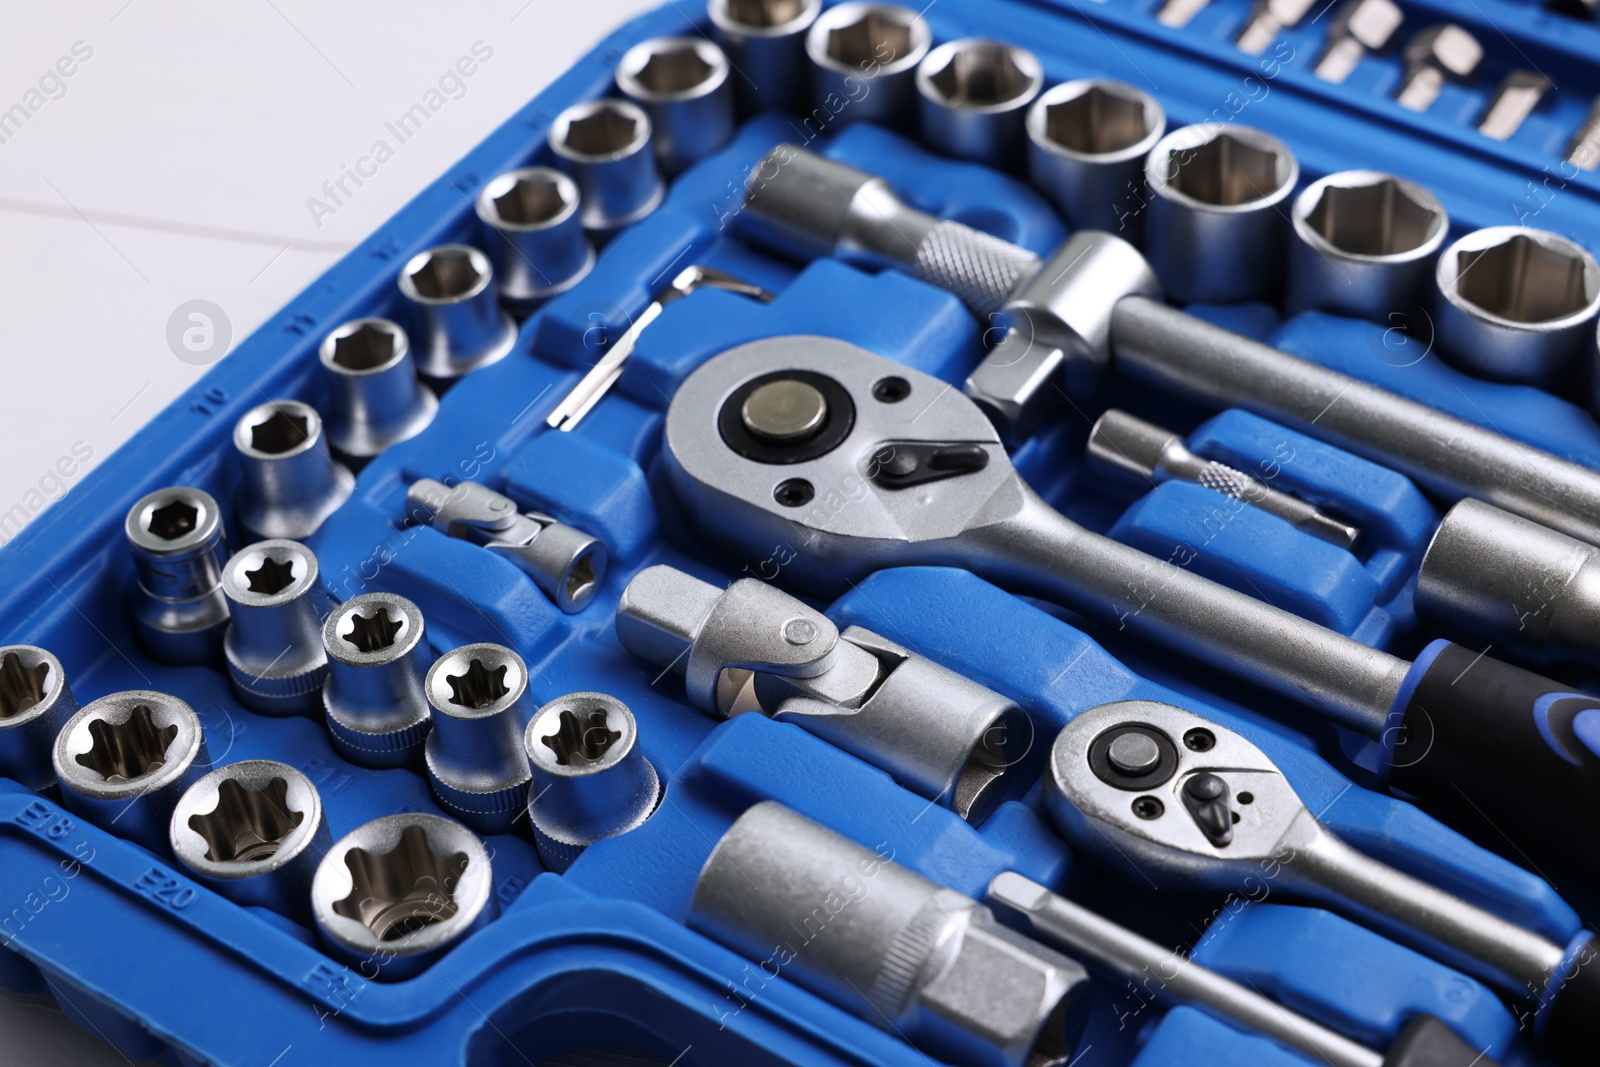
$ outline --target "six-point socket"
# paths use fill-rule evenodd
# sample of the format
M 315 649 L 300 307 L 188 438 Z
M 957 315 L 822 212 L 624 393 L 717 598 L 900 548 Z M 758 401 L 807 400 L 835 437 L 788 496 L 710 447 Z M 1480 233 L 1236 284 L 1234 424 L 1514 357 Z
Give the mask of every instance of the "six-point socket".
M 654 810 L 662 793 L 659 777 L 640 749 L 637 723 L 627 705 L 604 693 L 579 691 L 549 702 L 537 711 L 525 731 L 526 753 L 534 771 L 528 811 L 540 857 L 547 869 L 563 873 L 587 846 L 598 840 L 621 835 L 641 824 Z
M 170 847 L 169 823 L 175 806 L 188 787 L 210 769 L 210 759 L 201 723 L 189 704 L 169 694 L 137 689 L 104 696 L 83 707 L 67 721 L 55 739 L 52 758 L 63 806 L 117 835 L 136 842 L 161 855 Z
M 45 788 L 53 779 L 51 752 L 61 728 L 79 709 L 60 661 L 49 651 L 29 644 L 0 646 L 0 774 L 33 789 Z
M 491 643 L 466 644 L 438 658 L 424 680 L 433 723 L 425 745 L 425 770 L 439 804 L 469 827 L 482 834 L 509 832 L 526 810 L 531 773 L 522 735 L 529 717 L 523 705 L 528 679 L 525 661 L 511 649 Z
M 244 760 L 211 771 L 188 788 L 178 801 L 169 824 L 172 853 L 194 879 L 238 903 L 268 908 L 297 921 L 308 921 L 312 879 L 318 863 L 332 844 L 317 789 L 303 773 L 284 763 L 268 760 Z
M 355 483 L 349 471 L 331 458 L 318 412 L 299 400 L 277 400 L 259 405 L 245 414 L 234 427 L 233 443 L 241 458 L 244 478 L 236 505 L 246 541 L 276 538 L 304 540 L 316 532 L 326 518 L 349 498 Z
M 1158 102 L 1146 92 L 1125 83 L 1101 79 L 1082 79 L 1056 85 L 1037 98 L 1027 115 L 1029 177 L 1052 200 L 1076 229 L 1104 229 L 1136 242 L 1142 225 L 1144 159 L 1166 130 L 1166 115 Z
M 317 557 L 301 543 L 285 540 L 268 540 L 249 545 L 230 558 L 223 571 L 222 586 L 231 604 L 232 620 L 224 640 L 225 659 L 236 696 L 248 708 L 269 715 L 305 714 L 316 710 L 328 663 L 320 633 L 329 606 L 321 585 Z
M 417 343 L 414 355 L 420 373 L 442 387 L 470 372 L 495 363 L 510 352 L 516 340 L 516 325 L 497 303 L 494 274 L 488 258 L 476 248 L 458 243 L 429 248 L 412 257 L 401 270 L 398 285 L 413 312 L 415 328 L 410 332 Z
M 639 106 L 624 100 L 607 98 L 574 105 L 558 114 L 547 137 L 562 169 L 572 176 L 581 194 L 581 218 L 583 227 L 603 239 L 655 210 L 666 192 L 651 149 L 652 125 L 650 118 Z
M 476 201 L 476 214 L 494 236 L 489 243 L 502 301 L 519 315 L 528 314 L 542 302 L 572 287 L 590 272 L 596 257 L 580 222 L 578 188 L 567 175 L 547 167 L 529 167 L 508 171 L 490 180 Z
M 226 552 L 222 519 L 217 500 L 201 489 L 180 486 L 158 490 L 138 500 L 128 512 L 124 527 L 135 565 L 136 581 L 128 592 L 135 636 L 145 654 L 159 662 L 177 665 L 207 664 L 214 660 L 229 618 L 228 605 L 219 581 Z
M 739 78 L 735 85 L 743 111 L 750 112 L 772 109 L 798 111 L 808 95 L 808 72 L 805 50 L 805 36 L 821 9 L 821 0 L 712 0 L 707 4 L 714 35 L 730 62 L 736 70 L 761 72 L 759 78 Z
M 381 768 L 416 765 L 429 729 L 429 712 L 424 683 L 430 660 L 422 613 L 412 601 L 392 593 L 376 592 L 355 596 L 332 611 L 323 627 L 322 640 L 328 659 L 328 674 L 322 693 L 328 729 L 335 748 L 348 760 L 362 766 Z
M 806 50 L 812 64 L 812 102 L 818 112 L 837 124 L 860 121 L 900 127 L 912 122 L 916 105 L 915 71 L 929 50 L 932 34 L 926 21 L 912 9 L 896 4 L 851 1 L 828 8 L 815 19 L 806 35 Z
M 364 463 L 391 446 L 417 435 L 430 424 L 438 408 L 438 398 L 419 382 L 405 331 L 389 319 L 368 317 L 347 321 L 330 332 L 319 347 L 319 358 L 332 392 L 327 428 L 330 445 L 341 456 L 356 464 Z
M 670 177 L 720 148 L 732 137 L 734 126 L 733 102 L 729 82 L 729 62 L 719 47 L 703 37 L 682 36 L 650 39 L 628 50 L 616 66 L 616 81 L 621 92 L 645 111 L 650 118 L 655 156 L 662 171 Z
M 498 915 L 490 858 L 480 839 L 453 819 L 421 813 L 402 813 L 369 821 L 336 842 L 319 863 L 312 883 L 311 904 L 316 927 L 330 950 L 370 980 L 400 980 L 417 975 L 467 935 Z

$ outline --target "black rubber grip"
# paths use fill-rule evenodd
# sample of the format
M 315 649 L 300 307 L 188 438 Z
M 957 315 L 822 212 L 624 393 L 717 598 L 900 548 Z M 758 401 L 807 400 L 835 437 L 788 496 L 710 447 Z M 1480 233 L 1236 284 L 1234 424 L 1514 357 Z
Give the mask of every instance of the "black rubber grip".
M 1412 1019 L 1389 1049 L 1383 1061 L 1383 1067 L 1497 1067 L 1496 1061 L 1488 1058 L 1482 1051 L 1468 1044 L 1438 1018 L 1428 1015 L 1419 1015 Z
M 1600 815 L 1600 758 L 1592 749 L 1600 722 L 1600 699 L 1574 692 L 1549 679 L 1450 642 L 1435 642 L 1419 657 L 1391 713 L 1385 744 L 1392 747 L 1389 776 L 1391 785 L 1420 799 L 1426 808 L 1484 846 L 1526 865 L 1528 858 L 1576 873 L 1600 874 L 1600 837 L 1583 831 Z
M 1536 1033 L 1540 1039 L 1540 1050 L 1563 1064 L 1594 1064 L 1600 1057 L 1600 949 L 1592 938 L 1571 951 L 1554 990 L 1538 1017 Z

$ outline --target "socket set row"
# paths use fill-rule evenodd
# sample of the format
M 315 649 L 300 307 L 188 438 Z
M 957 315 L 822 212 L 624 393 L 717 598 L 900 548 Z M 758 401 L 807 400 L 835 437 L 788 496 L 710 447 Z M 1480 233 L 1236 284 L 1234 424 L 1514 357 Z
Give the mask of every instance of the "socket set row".
M 703 13 L 672 4 L 617 31 L 295 301 L 0 555 L 0 985 L 46 996 L 125 1055 L 174 1063 L 857 1064 L 1426 1067 L 1589 1063 L 1600 1027 L 1600 854 L 1582 828 L 1600 806 L 1600 387 L 1597 138 L 1580 90 L 1600 67 L 1600 26 L 1524 4 L 1139 0 L 1095 5 L 953 0 L 929 7 L 808 0 L 713 0 Z

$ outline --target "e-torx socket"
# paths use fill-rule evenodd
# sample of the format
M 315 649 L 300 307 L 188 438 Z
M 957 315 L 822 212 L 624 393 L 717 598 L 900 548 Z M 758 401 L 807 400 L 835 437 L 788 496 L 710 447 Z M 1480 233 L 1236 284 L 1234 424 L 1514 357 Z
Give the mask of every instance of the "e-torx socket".
M 1046 260 L 983 232 L 918 211 L 901 201 L 885 180 L 788 144 L 776 147 L 746 191 L 747 214 L 762 221 L 785 249 L 839 257 L 867 267 L 900 269 L 960 296 L 978 314 L 1008 328 L 1003 338 L 967 380 L 966 389 L 1008 436 L 1026 436 L 1056 373 L 1064 373 L 1069 391 L 1091 387 L 1109 367 L 1208 405 L 1245 408 L 1398 470 L 1447 502 L 1470 495 L 1600 546 L 1600 473 L 1164 305 L 1150 266 L 1131 245 L 1108 233 L 1080 230 Z
M 667 412 L 663 472 L 696 536 L 725 550 L 765 554 L 774 543 L 794 547 L 783 569 L 784 579 L 817 592 L 840 592 L 879 568 L 910 565 L 961 566 L 1014 591 L 1049 600 L 1262 686 L 1381 744 L 1390 782 L 1492 845 L 1504 841 L 1486 818 L 1560 868 L 1600 869 L 1600 848 L 1565 831 L 1570 819 L 1600 812 L 1600 737 L 1589 726 L 1600 714 L 1600 700 L 1457 645 L 1435 641 L 1413 664 L 1186 570 L 1193 550 L 1158 559 L 1070 522 L 1024 484 L 980 408 L 941 380 L 840 340 L 793 335 L 750 342 L 710 359 L 684 380 Z M 793 402 L 775 406 L 749 402 L 760 389 L 775 389 Z M 798 434 L 790 413 L 809 411 Z
M 59 659 L 51 652 L 33 645 L 15 644 L 0 647 L 0 774 L 33 789 L 42 789 L 52 782 L 52 751 L 62 726 L 80 710 Z

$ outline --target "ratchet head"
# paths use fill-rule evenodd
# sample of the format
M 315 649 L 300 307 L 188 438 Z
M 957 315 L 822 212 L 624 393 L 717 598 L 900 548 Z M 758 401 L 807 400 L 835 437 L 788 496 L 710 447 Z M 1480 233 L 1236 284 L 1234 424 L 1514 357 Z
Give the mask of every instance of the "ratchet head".
M 973 402 L 948 383 L 842 341 L 812 336 L 783 336 L 740 345 L 706 362 L 682 384 L 669 410 L 665 430 L 665 469 L 683 512 L 705 538 L 753 559 L 765 559 L 777 545 L 795 582 L 822 592 L 841 589 L 884 566 L 957 562 L 962 556 L 957 540 L 970 529 L 1012 518 L 1037 499 L 1016 474 L 992 425 Z
M 1274 762 L 1242 736 L 1183 709 L 1160 702 L 1137 700 L 1104 704 L 1079 715 L 1060 732 L 1052 748 L 1044 793 L 1047 810 L 1060 833 L 1079 847 L 1130 858 L 1148 877 L 1159 873 L 1175 884 L 1233 889 L 1248 888 L 1250 878 L 1272 877 L 1293 859 L 1292 828 L 1307 809 Z

